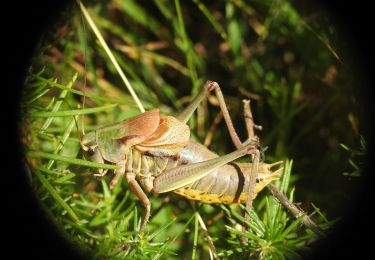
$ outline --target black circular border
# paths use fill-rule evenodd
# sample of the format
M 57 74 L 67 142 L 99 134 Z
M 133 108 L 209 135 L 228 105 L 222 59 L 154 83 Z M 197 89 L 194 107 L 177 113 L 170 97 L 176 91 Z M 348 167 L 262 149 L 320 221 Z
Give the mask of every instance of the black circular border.
M 3 71 L 6 80 L 2 88 L 6 94 L 3 111 L 2 140 L 2 159 L 3 163 L 2 176 L 2 189 L 5 193 L 2 199 L 6 206 L 1 212 L 6 221 L 2 222 L 6 232 L 4 236 L 6 242 L 5 253 L 15 256 L 24 255 L 41 258 L 66 259 L 79 259 L 84 258 L 59 235 L 55 227 L 49 223 L 31 194 L 25 177 L 26 175 L 22 159 L 22 151 L 19 140 L 19 124 L 21 90 L 32 55 L 41 35 L 55 20 L 62 8 L 75 3 L 71 1 L 47 1 L 36 0 L 31 1 L 7 3 L 3 8 L 3 26 L 5 30 L 2 41 L 7 45 L 3 49 L 6 55 Z M 366 123 L 364 131 L 368 142 L 368 158 L 365 170 L 365 183 L 361 194 L 353 205 L 351 213 L 345 216 L 341 222 L 333 231 L 327 240 L 322 241 L 311 256 L 314 259 L 329 259 L 341 257 L 346 259 L 372 253 L 372 240 L 367 237 L 373 234 L 374 228 L 372 222 L 372 207 L 374 184 L 372 174 L 373 137 L 372 114 L 374 101 L 372 99 L 373 74 L 372 70 L 374 59 L 373 50 L 374 42 L 372 38 L 372 8 L 361 3 L 330 1 L 329 5 L 323 3 L 328 9 L 340 21 L 350 37 L 354 48 L 358 50 L 356 59 L 361 63 L 359 69 L 363 76 L 363 87 L 362 92 L 364 112 L 362 122 Z

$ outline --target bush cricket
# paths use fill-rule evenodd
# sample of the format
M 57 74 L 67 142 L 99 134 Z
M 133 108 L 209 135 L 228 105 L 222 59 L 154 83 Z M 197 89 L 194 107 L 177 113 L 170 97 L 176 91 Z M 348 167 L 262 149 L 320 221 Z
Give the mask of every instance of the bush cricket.
M 249 163 L 233 163 L 234 159 L 250 154 L 259 156 L 259 139 L 255 136 L 249 136 L 248 140 L 243 143 L 240 141 L 231 121 L 224 99 L 218 84 L 212 81 L 207 81 L 201 92 L 183 112 L 176 117 L 160 115 L 159 109 L 151 110 L 117 124 L 98 129 L 83 136 L 81 146 L 85 153 L 85 157 L 91 161 L 103 163 L 108 162 L 119 165 L 110 184 L 111 189 L 115 186 L 120 177 L 124 175 L 130 188 L 142 203 L 146 210 L 140 229 L 143 232 L 150 217 L 151 205 L 145 192 L 162 193 L 172 191 L 189 199 L 207 203 L 222 203 L 227 204 L 247 202 L 249 198 L 248 193 L 253 165 Z M 191 140 L 189 128 L 186 124 L 192 114 L 202 100 L 213 90 L 218 98 L 223 115 L 231 137 L 237 149 L 233 152 L 220 157 L 204 146 Z M 271 164 L 260 162 L 258 166 L 252 200 L 258 192 L 279 176 L 283 168 L 273 171 L 272 168 L 281 164 L 282 162 Z M 95 176 L 104 176 L 108 170 L 98 169 Z
M 111 189 L 115 186 L 121 176 L 125 175 L 130 188 L 145 206 L 146 212 L 139 231 L 144 231 L 150 216 L 151 204 L 145 192 L 161 193 L 172 191 L 189 199 L 207 203 L 222 203 L 226 204 L 246 202 L 246 209 L 251 210 L 253 200 L 260 190 L 266 187 L 295 218 L 303 216 L 301 223 L 321 236 L 325 236 L 322 230 L 313 222 L 309 216 L 294 204 L 290 202 L 286 196 L 270 183 L 282 173 L 282 167 L 272 171 L 272 168 L 283 163 L 281 162 L 269 164 L 260 161 L 261 154 L 258 137 L 254 135 L 254 128 L 260 128 L 253 124 L 249 101 L 244 102 L 245 121 L 249 139 L 242 143 L 235 130 L 219 86 L 216 82 L 207 81 L 200 93 L 177 117 L 167 116 L 161 116 L 158 109 L 145 112 L 137 97 L 114 57 L 83 4 L 78 2 L 83 14 L 117 70 L 131 94 L 143 113 L 137 116 L 111 126 L 98 129 L 83 136 L 81 146 L 88 160 L 101 163 L 107 162 L 119 165 L 110 184 Z M 237 150 L 226 155 L 220 157 L 202 145 L 189 139 L 190 131 L 186 123 L 201 101 L 213 90 L 217 96 L 221 110 L 232 140 Z M 248 154 L 252 156 L 253 163 L 236 163 L 232 161 Z M 97 169 L 96 176 L 104 176 L 108 170 Z M 250 221 L 249 216 L 245 214 L 245 221 Z

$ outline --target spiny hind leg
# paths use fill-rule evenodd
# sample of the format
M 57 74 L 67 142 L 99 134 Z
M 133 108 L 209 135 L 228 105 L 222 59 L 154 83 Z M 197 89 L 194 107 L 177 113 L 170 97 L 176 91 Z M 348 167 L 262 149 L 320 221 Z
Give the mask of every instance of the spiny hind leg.
M 249 139 L 255 136 L 254 129 L 261 130 L 262 130 L 262 126 L 254 124 L 254 122 L 252 112 L 250 106 L 250 100 L 243 100 L 244 119 L 245 119 L 246 127 L 248 136 L 248 140 Z
M 229 112 L 219 85 L 217 82 L 212 81 L 208 80 L 205 84 L 201 91 L 188 107 L 183 110 L 177 117 L 181 121 L 185 123 L 187 122 L 195 110 L 205 97 L 209 95 L 210 92 L 214 91 L 219 103 L 220 108 L 223 114 L 224 119 L 228 129 L 229 133 L 234 144 L 237 149 L 243 146 L 243 145 L 233 125 Z
M 255 149 L 254 144 L 249 143 L 231 153 L 205 161 L 182 165 L 169 169 L 156 176 L 153 182 L 153 187 L 152 191 L 155 193 L 162 193 L 175 190 L 182 187 L 190 184 L 206 176 L 216 169 L 243 156 L 247 154 L 252 154 Z
M 220 108 L 223 114 L 224 119 L 233 143 L 237 149 L 243 146 L 243 145 L 234 127 L 223 95 L 219 85 L 217 82 L 213 82 L 211 81 L 209 85 L 210 91 L 214 91 L 219 103 Z
M 260 152 L 259 149 L 255 149 L 253 154 L 251 154 L 252 159 L 253 163 L 252 165 L 251 172 L 249 180 L 248 197 L 246 204 L 246 208 L 249 212 L 252 209 L 255 192 L 256 179 L 258 178 L 258 172 L 260 156 Z M 250 100 L 243 100 L 244 117 L 248 136 L 248 141 L 256 137 L 254 132 L 254 128 L 262 129 L 260 127 L 255 125 L 253 121 L 253 116 L 250 107 Z M 241 244 L 247 245 L 248 241 L 247 237 L 241 237 Z M 249 215 L 245 213 L 244 222 L 247 223 L 251 221 L 251 219 Z M 247 225 L 243 225 L 243 231 L 247 231 L 248 229 Z

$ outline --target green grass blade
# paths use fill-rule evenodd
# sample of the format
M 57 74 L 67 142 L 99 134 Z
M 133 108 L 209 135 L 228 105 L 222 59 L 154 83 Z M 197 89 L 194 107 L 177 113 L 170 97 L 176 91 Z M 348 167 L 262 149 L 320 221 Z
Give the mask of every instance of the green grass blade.
M 193 248 L 192 255 L 191 259 L 193 260 L 196 259 L 196 255 L 198 240 L 198 229 L 199 227 L 198 222 L 199 224 L 198 219 L 198 215 L 196 211 L 195 215 L 194 230 Z
M 42 174 L 37 170 L 35 170 L 35 174 L 36 176 L 42 184 L 43 186 L 56 201 L 58 203 L 66 210 L 69 215 L 75 222 L 79 222 L 80 221 L 78 217 L 73 210 L 61 197 L 49 182 L 46 178 L 44 178 Z
M 167 223 L 167 224 L 160 228 L 155 232 L 149 236 L 149 240 L 151 240 L 158 236 L 159 234 L 165 230 L 176 221 L 177 218 L 173 218 L 175 219 L 171 219 L 173 220 Z
M 315 212 L 317 212 L 320 217 L 327 223 L 329 223 L 328 219 L 327 219 L 321 211 L 320 208 L 316 207 L 312 202 L 311 204 L 313 207 Z
M 288 226 L 281 235 L 280 234 L 279 240 L 283 240 L 286 236 L 290 234 L 291 230 L 292 231 L 300 224 L 304 217 L 304 215 L 301 216 L 294 221 L 293 222 L 293 223 Z
M 150 12 L 148 12 L 137 3 L 137 1 L 131 0 L 122 0 L 118 2 L 120 4 L 123 11 L 128 14 L 131 18 L 144 27 L 155 33 L 159 33 L 161 28 L 163 28 L 164 27 L 160 25 L 158 21 L 151 16 Z
M 108 46 L 102 35 L 85 7 L 82 3 L 81 1 L 78 1 L 82 12 L 85 18 L 101 44 L 103 48 L 107 54 L 110 60 L 115 67 L 117 71 L 117 72 L 123 81 L 129 92 L 133 98 L 141 112 L 145 112 L 145 110 L 142 104 L 137 95 L 134 91 L 131 85 L 126 76 L 122 70 L 112 52 Z
M 58 154 L 59 152 L 64 146 L 69 137 L 71 132 L 75 125 L 76 119 L 77 118 L 73 118 L 69 124 L 65 132 L 61 138 L 61 139 L 58 146 L 56 148 L 54 152 L 54 154 Z M 51 160 L 48 162 L 47 169 L 51 169 L 55 161 L 53 160 Z
M 246 237 L 252 240 L 256 241 L 260 241 L 261 239 L 261 238 L 251 232 L 251 230 L 246 232 L 244 232 L 240 230 L 238 230 L 229 226 L 225 225 L 226 229 L 229 231 L 242 237 Z
M 67 174 L 66 174 L 60 178 L 56 179 L 54 182 L 54 183 L 59 184 L 65 184 L 69 183 L 74 184 L 74 182 L 70 181 L 69 180 L 77 176 L 76 175 L 75 173 L 69 173 Z
M 175 0 L 175 6 L 177 14 L 178 22 L 179 33 L 183 43 L 183 50 L 185 54 L 188 67 L 190 71 L 190 76 L 193 86 L 193 94 L 197 93 L 199 87 L 199 83 L 196 68 L 196 66 L 194 62 L 194 52 L 192 48 L 190 40 L 187 35 L 181 9 L 180 2 L 179 0 Z
M 224 29 L 215 19 L 211 14 L 211 13 L 203 3 L 199 0 L 193 0 L 193 1 L 198 7 L 202 12 L 211 24 L 212 24 L 214 28 L 220 35 L 223 39 L 223 40 L 227 40 L 227 35 Z
M 94 168 L 113 169 L 118 169 L 118 166 L 114 165 L 98 163 L 88 161 L 80 159 L 73 158 L 60 155 L 59 155 L 48 153 L 37 151 L 31 151 L 27 153 L 27 156 L 31 158 L 44 158 L 49 159 L 56 160 L 73 164 L 78 165 Z
M 154 259 L 159 259 L 166 250 L 168 250 L 169 245 L 170 245 L 176 241 L 179 236 L 183 233 L 187 226 L 188 226 L 195 216 L 195 214 L 193 214 L 188 220 L 185 224 L 184 227 L 181 232 L 175 235 L 170 241 L 165 244 L 160 252 L 156 255 Z
M 46 94 L 51 90 L 49 89 L 45 89 L 43 90 L 35 96 L 27 101 L 27 105 L 30 105 L 37 100 Z
M 75 89 L 69 88 L 63 85 L 49 79 L 46 79 L 39 75 L 33 75 L 33 79 L 34 78 L 47 84 L 53 87 L 55 87 L 59 89 L 68 91 L 68 92 L 82 96 L 85 96 L 92 99 L 96 101 L 102 101 L 110 103 L 123 104 L 135 103 L 134 102 L 131 98 L 121 99 L 116 99 L 99 96 L 94 94 L 86 93 L 83 92 Z
M 97 113 L 108 110 L 112 109 L 118 105 L 116 104 L 112 104 L 110 105 L 97 107 L 93 108 L 79 109 L 62 111 L 50 112 L 32 112 L 26 115 L 28 117 L 34 118 L 38 118 L 49 117 L 47 118 L 54 117 L 61 117 L 72 116 L 88 114 Z
M 76 73 L 66 87 L 67 89 L 62 91 L 59 97 L 60 100 L 57 101 L 54 106 L 51 113 L 54 113 L 58 111 L 63 102 L 63 100 L 66 96 L 68 92 L 67 88 L 68 89 L 71 89 L 73 85 L 77 78 L 78 74 Z M 48 117 L 41 129 L 41 131 L 45 131 L 49 126 L 52 123 L 53 119 L 48 116 L 46 117 Z
M 287 191 L 289 184 L 291 172 L 292 167 L 293 163 L 293 160 L 286 160 L 284 164 L 284 170 L 282 176 L 281 182 L 279 187 L 281 193 L 282 191 L 285 195 L 287 192 Z

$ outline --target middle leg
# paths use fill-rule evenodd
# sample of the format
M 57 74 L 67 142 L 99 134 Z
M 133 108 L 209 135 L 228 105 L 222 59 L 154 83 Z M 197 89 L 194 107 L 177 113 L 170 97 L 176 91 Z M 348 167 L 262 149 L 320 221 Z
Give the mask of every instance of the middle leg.
M 135 173 L 131 172 L 126 172 L 126 178 L 129 185 L 129 187 L 142 203 L 146 210 L 146 212 L 141 225 L 140 232 L 143 232 L 147 224 L 150 217 L 151 211 L 151 205 L 150 201 L 145 193 L 137 181 Z

